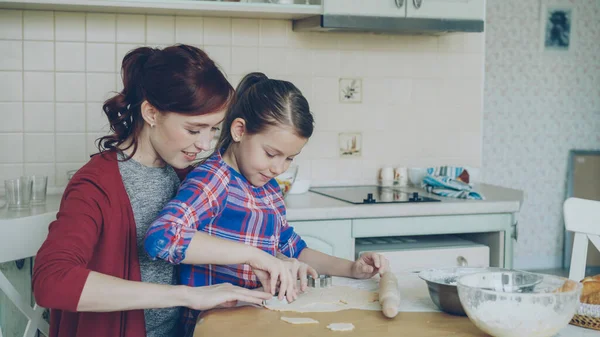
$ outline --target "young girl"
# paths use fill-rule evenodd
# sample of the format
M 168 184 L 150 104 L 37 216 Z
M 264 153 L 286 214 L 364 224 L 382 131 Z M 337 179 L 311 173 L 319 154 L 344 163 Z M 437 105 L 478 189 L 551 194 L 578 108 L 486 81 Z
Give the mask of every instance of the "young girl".
M 160 258 L 174 263 L 191 250 L 190 239 L 196 231 L 254 246 L 274 256 L 280 253 L 290 258 L 295 258 L 315 268 L 317 272 L 332 275 L 359 278 L 370 278 L 379 272 L 383 273 L 388 267 L 388 263 L 383 256 L 374 253 L 366 254 L 354 262 L 330 256 L 306 247 L 306 243 L 288 226 L 284 201 L 275 177 L 285 171 L 307 142 L 313 131 L 313 118 L 307 101 L 293 84 L 285 81 L 269 79 L 262 73 L 251 73 L 242 80 L 237 89 L 235 102 L 231 105 L 223 124 L 223 129 L 214 154 L 189 173 L 175 198 L 167 204 L 146 234 L 145 248 L 152 258 Z M 200 286 L 227 282 L 247 288 L 256 288 L 261 286 L 251 269 L 244 265 L 219 266 L 210 264 L 198 265 L 180 265 L 180 284 Z M 200 310 L 187 310 L 185 316 L 185 336 L 191 335 Z M 307 268 L 301 268 L 297 275 L 305 283 Z M 295 294 L 287 297 L 289 301 L 295 299 Z

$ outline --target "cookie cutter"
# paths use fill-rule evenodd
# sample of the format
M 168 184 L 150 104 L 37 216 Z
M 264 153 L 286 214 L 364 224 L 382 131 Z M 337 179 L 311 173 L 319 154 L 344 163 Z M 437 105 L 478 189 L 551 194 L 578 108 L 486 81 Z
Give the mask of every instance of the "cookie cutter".
M 309 275 L 307 279 L 307 283 L 309 287 L 318 288 L 328 288 L 332 286 L 332 277 L 328 275 L 319 275 L 317 279 L 316 279 Z

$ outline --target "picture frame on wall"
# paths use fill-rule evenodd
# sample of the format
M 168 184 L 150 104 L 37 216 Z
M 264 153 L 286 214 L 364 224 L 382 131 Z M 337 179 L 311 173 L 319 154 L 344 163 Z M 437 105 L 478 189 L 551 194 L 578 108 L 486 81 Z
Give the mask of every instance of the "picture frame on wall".
M 573 49 L 573 44 L 575 17 L 576 19 L 574 6 L 566 4 L 555 5 L 549 4 L 544 4 L 541 8 L 541 46 L 543 51 L 560 52 L 567 52 Z

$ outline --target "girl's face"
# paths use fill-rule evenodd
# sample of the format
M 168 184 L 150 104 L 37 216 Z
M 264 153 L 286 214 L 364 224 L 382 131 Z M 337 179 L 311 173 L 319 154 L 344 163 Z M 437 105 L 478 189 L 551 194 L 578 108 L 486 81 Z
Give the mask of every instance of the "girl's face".
M 203 115 L 192 116 L 176 113 L 159 113 L 156 117 L 156 125 L 149 130 L 151 144 L 158 157 L 173 167 L 181 169 L 190 166 L 200 152 L 209 150 L 211 147 L 211 142 L 219 128 L 220 124 L 223 120 L 225 115 L 225 110 L 223 110 Z
M 230 164 L 248 180 L 254 187 L 261 187 L 273 178 L 287 170 L 296 155 L 298 155 L 308 140 L 297 135 L 290 126 L 269 126 L 266 130 L 257 134 L 243 134 L 235 144 L 232 151 L 234 157 Z

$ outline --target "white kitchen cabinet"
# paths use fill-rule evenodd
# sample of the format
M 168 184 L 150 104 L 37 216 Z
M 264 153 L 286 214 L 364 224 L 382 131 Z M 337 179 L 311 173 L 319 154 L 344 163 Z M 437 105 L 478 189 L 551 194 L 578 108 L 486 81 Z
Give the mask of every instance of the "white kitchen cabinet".
M 374 16 L 397 17 L 406 17 L 406 0 L 325 0 L 323 7 L 324 14 L 347 15 Z
M 485 0 L 406 0 L 406 17 L 411 18 L 432 18 L 459 19 L 482 20 L 485 18 Z
M 354 240 L 352 237 L 352 227 L 351 220 L 329 220 L 325 221 L 298 221 L 290 222 L 290 225 L 294 227 L 295 232 L 299 234 L 306 243 L 309 248 L 334 256 L 347 259 L 354 260 Z
M 485 16 L 485 0 L 324 0 L 323 10 L 324 14 L 347 15 L 411 18 L 456 19 L 483 20 Z
M 455 235 L 428 235 L 424 236 L 390 237 L 356 239 L 356 253 L 357 257 L 364 252 L 373 251 L 383 255 L 390 261 L 390 267 L 393 272 L 416 272 L 430 268 L 457 267 L 461 266 L 478 267 L 490 267 L 490 250 L 488 246 L 463 239 Z

